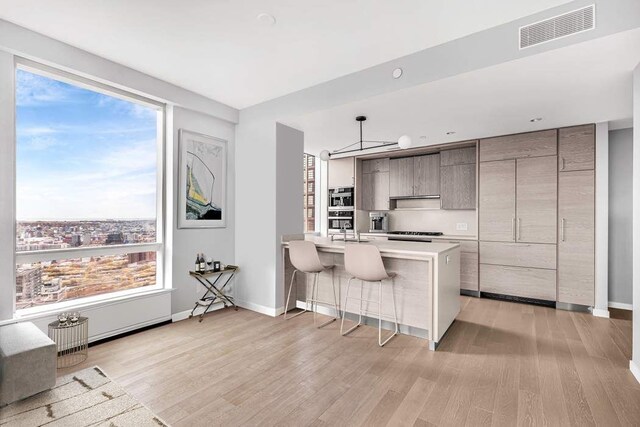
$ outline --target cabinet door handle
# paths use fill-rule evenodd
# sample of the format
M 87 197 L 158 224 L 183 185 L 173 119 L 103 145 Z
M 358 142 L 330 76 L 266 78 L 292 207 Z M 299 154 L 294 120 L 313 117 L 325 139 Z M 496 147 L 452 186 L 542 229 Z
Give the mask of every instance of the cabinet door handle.
M 512 219 L 512 238 L 515 242 L 516 238 L 516 226 L 515 224 L 516 220 L 514 216 Z
M 564 242 L 565 240 L 565 218 L 562 218 L 561 221 L 561 241 Z
M 517 218 L 517 225 L 516 236 L 516 240 L 520 240 L 521 238 L 521 219 L 519 218 Z
M 563 157 L 561 157 L 561 170 L 565 170 L 565 158 Z

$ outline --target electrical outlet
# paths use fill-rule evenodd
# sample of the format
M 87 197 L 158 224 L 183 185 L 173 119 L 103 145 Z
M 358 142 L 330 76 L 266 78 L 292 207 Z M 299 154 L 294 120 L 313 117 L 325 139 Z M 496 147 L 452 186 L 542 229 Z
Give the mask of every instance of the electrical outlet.
M 466 223 L 457 223 L 456 226 L 456 230 L 459 231 L 467 231 L 468 229 L 468 224 Z

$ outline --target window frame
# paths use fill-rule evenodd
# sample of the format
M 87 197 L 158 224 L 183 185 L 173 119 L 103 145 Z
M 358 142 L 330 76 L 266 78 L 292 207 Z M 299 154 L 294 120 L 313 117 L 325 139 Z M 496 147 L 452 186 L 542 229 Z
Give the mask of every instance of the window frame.
M 28 251 L 17 252 L 17 229 L 18 221 L 16 217 L 17 202 L 14 198 L 13 209 L 13 245 L 14 263 L 12 293 L 12 310 L 14 318 L 19 318 L 59 311 L 61 309 L 78 309 L 100 302 L 139 296 L 148 293 L 153 293 L 167 289 L 167 282 L 165 278 L 165 258 L 166 200 L 165 196 L 166 134 L 166 104 L 143 96 L 139 94 L 112 86 L 99 81 L 58 69 L 23 58 L 16 57 L 14 63 L 14 74 L 20 70 L 56 80 L 99 93 L 152 108 L 157 112 L 156 165 L 156 242 L 115 245 Z M 22 309 L 16 309 L 16 271 L 19 264 L 88 257 L 137 253 L 142 252 L 156 252 L 156 285 L 95 295 Z M 14 124 L 14 165 L 17 161 L 17 118 Z M 14 196 L 17 197 L 17 171 L 14 167 Z M 14 110 L 17 114 L 17 100 L 14 96 Z M 14 94 L 17 88 L 17 78 L 14 84 Z

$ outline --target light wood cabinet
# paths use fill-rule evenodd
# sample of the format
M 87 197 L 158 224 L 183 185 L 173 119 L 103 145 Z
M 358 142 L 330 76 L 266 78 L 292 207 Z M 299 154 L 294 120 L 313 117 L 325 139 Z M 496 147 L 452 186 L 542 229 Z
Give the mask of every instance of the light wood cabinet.
M 466 290 L 477 292 L 479 290 L 478 275 L 478 253 L 466 252 L 461 252 L 460 257 L 460 288 Z
M 532 243 L 556 243 L 557 229 L 557 156 L 549 156 L 523 159 L 518 159 L 516 163 L 517 170 L 516 179 L 516 241 Z
M 364 173 L 385 172 L 389 172 L 389 158 L 383 158 L 381 159 L 363 160 L 362 165 L 362 172 Z
M 475 164 L 467 164 L 444 166 L 440 166 L 440 188 L 441 208 L 451 210 L 476 209 L 476 165 Z
M 389 172 L 374 172 L 372 173 L 363 173 L 362 176 L 361 209 L 366 211 L 387 210 L 389 209 Z
M 516 160 L 502 160 L 504 161 L 484 162 L 479 164 L 479 174 L 480 178 L 479 195 L 479 235 L 481 241 L 497 241 L 510 242 L 515 240 L 516 199 L 515 195 L 516 183 Z
M 480 240 L 485 241 L 541 243 L 556 243 L 557 205 L 557 173 L 556 156 L 541 157 L 487 162 L 480 162 L 480 201 L 479 224 Z
M 480 140 L 479 145 L 479 158 L 481 162 L 511 159 L 532 157 L 536 157 L 557 155 L 557 129 L 549 130 L 490 138 Z
M 558 302 L 594 306 L 595 270 L 595 178 L 593 169 L 587 171 L 560 172 L 558 185 L 559 191 L 558 203 L 559 225 L 558 258 Z
M 556 297 L 556 270 L 506 266 L 500 265 L 480 264 L 480 290 L 484 292 L 551 301 L 555 301 Z
M 414 164 L 413 169 L 414 173 L 413 194 L 415 196 L 436 196 L 440 194 L 440 154 L 432 154 L 428 155 L 418 156 L 414 157 Z
M 476 146 L 471 147 L 467 147 L 454 149 L 444 150 L 440 152 L 441 166 L 448 166 L 468 164 L 476 164 Z
M 390 197 L 409 197 L 413 196 L 414 175 L 414 162 L 413 157 L 390 159 L 389 166 Z
M 595 168 L 595 124 L 585 125 L 560 129 L 558 142 L 559 140 L 558 168 L 560 172 L 582 170 L 591 170 Z
M 331 159 L 328 163 L 328 188 L 347 187 L 351 187 L 355 185 L 355 158 L 351 157 L 352 158 Z
M 485 264 L 504 265 L 522 267 L 550 269 L 556 270 L 556 245 L 552 244 L 532 244 L 516 243 L 494 242 L 480 242 L 480 263 Z

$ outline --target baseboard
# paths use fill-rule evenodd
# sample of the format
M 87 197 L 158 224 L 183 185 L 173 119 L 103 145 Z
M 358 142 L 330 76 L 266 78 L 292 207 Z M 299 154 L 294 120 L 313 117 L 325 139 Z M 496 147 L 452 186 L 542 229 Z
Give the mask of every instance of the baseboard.
M 261 305 L 245 301 L 235 300 L 236 306 L 253 311 L 273 317 L 276 317 L 284 312 L 283 308 L 274 308 Z
M 139 323 L 122 328 L 117 329 L 106 332 L 105 333 L 92 336 L 89 339 L 89 343 L 92 344 L 95 342 L 102 342 L 106 340 L 114 337 L 118 337 L 131 332 L 136 332 L 139 330 L 154 326 L 171 320 L 168 316 L 163 316 L 158 318 Z
M 171 320 L 172 322 L 176 322 L 188 319 L 190 315 L 192 310 L 187 310 L 173 314 L 172 313 Z M 221 302 L 213 304 L 213 307 L 209 309 L 209 313 L 210 312 L 216 311 L 224 308 L 224 304 Z M 194 311 L 194 316 L 198 316 L 204 311 L 205 307 L 199 307 Z
M 638 382 L 640 383 L 640 367 L 638 367 L 637 363 L 636 365 L 632 359 L 630 362 L 630 369 L 632 373 Z
M 600 309 L 594 308 L 592 310 L 592 315 L 596 317 L 606 318 L 610 318 L 610 314 L 608 310 L 604 309 Z
M 633 310 L 633 305 L 631 304 L 615 302 L 609 302 L 608 305 L 609 308 L 621 309 L 626 310 Z

